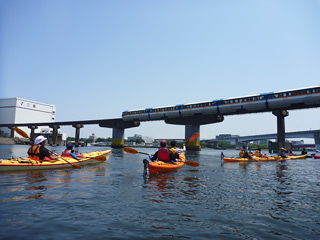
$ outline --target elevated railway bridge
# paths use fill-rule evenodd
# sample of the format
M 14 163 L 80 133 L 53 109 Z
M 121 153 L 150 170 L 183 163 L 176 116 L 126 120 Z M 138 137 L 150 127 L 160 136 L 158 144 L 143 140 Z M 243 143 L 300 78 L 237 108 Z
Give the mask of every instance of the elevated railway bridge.
M 58 129 L 62 125 L 69 125 L 75 127 L 76 146 L 79 141 L 80 130 L 84 125 L 97 124 L 101 127 L 113 128 L 112 139 L 112 147 L 121 149 L 124 145 L 124 133 L 125 129 L 140 126 L 141 122 L 161 120 L 168 124 L 185 125 L 185 139 L 189 139 L 195 132 L 200 132 L 200 125 L 217 123 L 223 121 L 225 117 L 233 115 L 270 112 L 277 118 L 277 143 L 279 148 L 285 146 L 285 123 L 284 119 L 289 116 L 289 111 L 303 109 L 320 107 L 320 86 L 311 87 L 259 94 L 251 95 L 240 97 L 221 99 L 204 102 L 175 105 L 164 107 L 159 107 L 125 111 L 122 114 L 122 118 L 95 120 L 41 123 L 1 123 L 0 127 L 8 127 L 12 129 L 12 136 L 14 127 L 27 126 L 31 132 L 31 136 L 34 136 L 34 130 L 39 126 L 50 126 L 53 130 L 53 142 Z M 186 145 L 188 150 L 200 150 L 200 134 L 198 139 Z

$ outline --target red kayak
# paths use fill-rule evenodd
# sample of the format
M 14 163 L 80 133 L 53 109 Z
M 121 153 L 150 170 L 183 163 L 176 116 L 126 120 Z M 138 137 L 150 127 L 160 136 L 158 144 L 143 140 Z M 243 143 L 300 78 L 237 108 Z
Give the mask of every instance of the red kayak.
M 316 159 L 320 159 L 320 155 L 313 155 L 313 158 Z

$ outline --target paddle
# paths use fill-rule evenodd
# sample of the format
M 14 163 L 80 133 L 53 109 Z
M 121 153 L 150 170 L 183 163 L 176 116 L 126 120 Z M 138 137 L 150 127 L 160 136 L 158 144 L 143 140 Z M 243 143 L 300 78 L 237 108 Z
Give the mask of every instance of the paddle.
M 28 134 L 19 128 L 17 127 L 16 126 L 15 130 L 19 135 L 25 138 L 30 138 Z M 100 161 L 102 162 L 107 160 L 105 156 L 97 156 L 93 158 L 96 159 L 94 160 Z M 54 154 L 56 153 L 51 152 Z M 80 166 L 79 166 L 80 168 L 82 167 Z M 63 159 L 62 156 L 61 158 Z M 64 160 L 66 161 L 65 158 Z
M 98 156 L 94 157 L 95 160 L 103 162 L 107 160 L 107 158 L 106 157 L 101 155 L 102 156 Z
M 125 146 L 123 150 L 128 153 L 135 154 L 139 153 L 141 154 L 150 155 L 148 153 L 140 152 L 137 150 L 132 148 L 126 147 Z
M 59 156 L 57 153 L 53 152 L 46 148 L 50 153 L 56 155 L 57 156 L 65 161 L 69 164 L 74 168 L 82 169 L 80 168 L 83 168 L 79 165 L 70 163 L 69 161 L 60 156 L 60 157 Z
M 29 138 L 28 134 L 26 133 L 22 130 L 17 127 L 15 127 L 15 131 L 20 135 L 25 138 Z
M 198 138 L 199 137 L 199 133 L 197 132 L 196 132 L 189 138 L 188 142 L 192 142 Z

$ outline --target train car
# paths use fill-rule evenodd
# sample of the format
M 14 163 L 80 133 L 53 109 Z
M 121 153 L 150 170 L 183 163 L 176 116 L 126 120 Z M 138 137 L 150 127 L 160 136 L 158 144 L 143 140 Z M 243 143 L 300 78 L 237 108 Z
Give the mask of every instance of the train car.
M 177 118 L 181 116 L 180 111 L 183 110 L 184 106 L 183 104 L 179 104 L 179 105 L 169 107 L 169 109 L 167 109 L 165 113 L 165 117 L 172 118 Z
M 305 103 L 303 104 L 309 105 L 320 99 L 320 95 L 319 91 L 320 87 L 311 87 L 309 88 L 305 88 L 295 89 L 284 91 L 274 92 L 272 96 L 273 97 L 268 98 L 268 105 L 270 109 L 286 108 L 290 108 L 290 107 L 295 105 Z
M 205 115 L 212 114 L 217 114 L 217 104 L 216 106 L 215 102 L 209 101 L 205 102 L 193 103 L 186 104 L 182 107 L 184 108 L 180 110 L 181 114 L 182 117 L 186 117 L 201 114 Z
M 125 111 L 122 113 L 122 117 L 124 121 L 142 120 L 149 120 L 149 116 L 145 109 L 140 109 L 136 110 Z
M 222 99 L 196 103 L 183 104 L 174 106 L 150 108 L 123 112 L 122 116 L 124 121 L 141 120 L 139 121 L 156 120 L 161 120 L 166 118 L 187 117 L 202 114 L 202 115 L 213 114 L 232 114 L 269 111 L 275 109 L 285 109 L 294 108 L 295 105 L 313 105 L 320 102 L 320 89 L 319 85 L 314 87 L 302 88 L 283 91 L 265 93 L 233 98 Z

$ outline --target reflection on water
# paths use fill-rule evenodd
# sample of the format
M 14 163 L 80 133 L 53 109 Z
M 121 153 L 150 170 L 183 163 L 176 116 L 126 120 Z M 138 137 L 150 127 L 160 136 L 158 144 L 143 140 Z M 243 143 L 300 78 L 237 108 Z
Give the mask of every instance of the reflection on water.
M 320 161 L 308 160 L 304 162 L 298 161 L 232 163 L 221 164 L 220 151 L 210 150 L 186 154 L 187 160 L 199 162 L 201 166 L 197 168 L 186 165 L 174 172 L 143 177 L 143 155 L 125 153 L 121 150 L 116 150 L 106 162 L 75 170 L 71 168 L 46 171 L 27 171 L 16 173 L 0 173 L 0 239 L 25 239 L 25 235 L 34 240 L 43 239 L 49 236 L 53 239 L 84 239 L 88 238 L 101 239 L 316 239 L 320 233 L 320 202 L 319 197 Z M 236 153 L 231 151 L 224 154 L 232 156 Z M 147 152 L 151 149 L 141 149 L 141 152 Z

